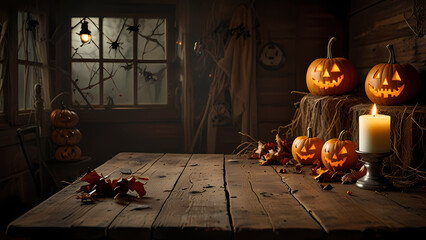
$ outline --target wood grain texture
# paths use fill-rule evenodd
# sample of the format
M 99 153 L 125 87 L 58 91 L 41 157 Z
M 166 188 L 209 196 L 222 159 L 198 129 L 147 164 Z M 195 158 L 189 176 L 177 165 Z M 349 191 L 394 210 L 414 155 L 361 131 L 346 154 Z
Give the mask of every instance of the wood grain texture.
M 426 230 L 426 215 L 420 214 L 405 206 L 404 201 L 410 197 L 414 207 L 420 207 L 424 212 L 425 202 L 421 203 L 421 198 L 415 198 L 415 194 L 403 194 L 399 193 L 400 199 L 388 197 L 389 192 L 377 192 L 360 189 L 353 184 L 345 185 L 338 183 L 330 183 L 333 188 L 328 191 L 322 189 L 320 183 L 316 183 L 312 176 L 305 172 L 310 172 L 309 166 L 304 166 L 305 174 L 280 174 L 283 181 L 290 187 L 294 197 L 304 206 L 321 225 L 326 232 L 326 239 L 360 239 L 393 238 L 398 237 L 410 239 L 419 234 L 424 234 Z M 353 195 L 348 195 L 346 191 L 351 191 Z M 279 167 L 275 166 L 276 171 L 284 167 Z M 324 185 L 329 183 L 322 183 Z
M 235 239 L 253 239 L 257 238 L 262 239 L 322 239 L 322 229 L 319 225 L 302 207 L 298 202 L 289 192 L 289 188 L 284 184 L 271 166 L 262 166 L 258 165 L 257 161 L 226 154 L 225 164 L 227 188 L 230 196 L 230 213 L 232 217 L 233 226 L 235 234 Z
M 229 220 L 227 208 L 227 199 L 225 194 L 223 172 L 223 155 L 205 154 L 194 154 L 192 156 L 157 218 L 153 225 L 152 234 L 152 238 L 157 239 L 231 239 L 232 235 L 232 229 Z
M 150 180 L 145 184 L 147 195 L 141 199 L 136 199 L 129 204 L 116 218 L 109 228 L 109 237 L 112 239 L 130 239 L 134 238 L 141 239 L 151 239 L 151 227 L 154 221 L 161 210 L 163 205 L 173 189 L 176 182 L 186 165 L 191 155 L 189 154 L 167 154 L 160 159 L 161 160 L 155 162 L 146 169 L 141 169 L 138 173 L 145 177 L 149 177 Z M 136 210 L 141 207 L 142 209 Z
M 75 199 L 76 191 L 86 182 L 76 181 L 17 219 L 9 224 L 7 231 L 9 235 L 16 236 L 30 236 L 35 237 L 48 236 L 56 236 L 65 238 L 69 237 L 87 239 L 97 239 L 105 236 L 107 228 L 118 214 L 131 202 L 133 198 L 125 198 L 117 200 L 110 198 L 101 198 L 94 204 L 86 205 L 82 205 L 80 200 Z M 159 159 L 163 154 L 120 153 L 112 159 L 96 169 L 98 174 L 109 175 L 111 179 L 121 177 L 120 168 L 129 168 L 134 172 L 150 163 Z

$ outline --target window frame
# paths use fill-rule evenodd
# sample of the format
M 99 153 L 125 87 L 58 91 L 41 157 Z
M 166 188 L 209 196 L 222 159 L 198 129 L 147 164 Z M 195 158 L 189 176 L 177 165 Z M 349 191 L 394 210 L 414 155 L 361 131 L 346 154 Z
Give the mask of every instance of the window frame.
M 0 129 L 6 129 L 12 126 L 20 126 L 34 123 L 35 119 L 34 120 L 35 109 L 31 109 L 19 110 L 19 85 L 18 87 L 19 76 L 18 69 L 20 65 L 36 67 L 42 67 L 44 63 L 18 59 L 18 53 L 19 49 L 18 44 L 18 12 L 31 12 L 31 7 L 21 7 L 10 9 L 5 13 L 8 19 L 8 26 L 6 35 L 7 39 L 7 59 L 5 59 L 4 64 L 8 69 L 4 81 L 3 91 L 4 101 L 4 109 L 3 113 L 0 113 Z M 48 104 L 50 100 L 44 100 L 45 107 L 43 111 L 44 115 L 48 114 L 48 109 L 46 109 L 46 104 Z M 46 16 L 46 11 L 41 11 L 38 13 Z M 38 24 L 48 24 L 45 22 L 41 22 Z M 31 91 L 34 89 L 30 88 L 28 89 Z M 51 91 L 50 87 L 47 91 Z
M 137 19 L 148 18 L 162 18 L 166 19 L 166 54 L 164 60 L 149 60 L 139 59 L 137 53 L 137 33 L 134 33 L 133 38 L 133 57 L 129 59 L 112 59 L 103 57 L 103 34 L 100 34 L 99 44 L 100 46 L 99 53 L 99 57 L 95 59 L 87 58 L 83 59 L 79 58 L 73 59 L 71 55 L 71 35 L 69 38 L 69 45 L 70 73 L 72 70 L 72 62 L 87 62 L 100 63 L 99 68 L 100 70 L 104 63 L 124 63 L 129 62 L 137 66 L 137 64 L 150 63 L 161 63 L 166 64 L 167 72 L 166 78 L 167 84 L 167 104 L 138 104 L 137 95 L 138 69 L 133 66 L 133 104 L 125 105 L 114 105 L 110 110 L 114 110 L 135 109 L 139 110 L 146 109 L 157 109 L 172 110 L 176 102 L 175 91 L 176 85 L 173 78 L 176 76 L 173 60 L 176 56 L 174 42 L 174 31 L 173 24 L 175 20 L 175 16 L 169 12 L 165 11 L 162 13 L 154 13 L 126 14 L 119 13 L 115 14 L 90 14 L 86 16 L 80 15 L 74 15 L 70 16 L 69 21 L 73 18 L 94 17 L 99 18 L 99 26 L 102 31 L 102 18 L 123 18 L 125 17 L 133 19 L 135 25 Z M 105 110 L 103 82 L 100 80 L 99 105 L 91 105 L 96 110 Z M 99 71 L 99 79 L 103 79 L 104 71 Z M 81 110 L 85 110 L 89 106 L 81 105 Z M 74 34 L 75 30 L 71 30 L 69 34 Z M 70 85 L 72 90 L 72 82 Z

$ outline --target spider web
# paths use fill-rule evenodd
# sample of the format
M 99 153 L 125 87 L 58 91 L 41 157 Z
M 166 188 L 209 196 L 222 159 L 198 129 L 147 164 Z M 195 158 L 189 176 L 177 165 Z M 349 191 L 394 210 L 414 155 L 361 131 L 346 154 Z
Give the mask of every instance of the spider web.
M 132 53 L 133 45 L 132 41 L 126 42 L 121 39 L 132 39 L 135 32 L 143 41 L 141 59 L 150 58 L 152 53 L 158 53 L 157 49 L 161 49 L 161 53 L 165 56 L 165 50 L 164 41 L 158 40 L 165 35 L 165 19 L 149 19 L 151 24 L 144 24 L 146 19 L 140 19 L 142 22 L 142 29 L 140 24 L 132 25 L 128 18 L 108 18 L 121 21 L 117 29 L 119 29 L 118 33 L 112 29 L 108 29 L 105 24 L 102 31 L 95 20 L 89 17 L 82 19 L 72 27 L 72 33 L 78 33 L 82 23 L 85 19 L 91 23 L 89 28 L 95 28 L 100 36 L 101 34 L 104 39 L 103 51 L 107 58 L 113 53 L 112 59 L 117 59 L 117 54 L 122 60 L 127 60 L 130 62 L 112 62 L 111 68 L 107 68 L 105 63 L 102 67 L 104 75 L 102 79 L 97 81 L 100 68 L 91 62 L 81 62 L 89 75 L 89 79 L 84 81 L 75 80 L 85 96 L 91 103 L 97 99 L 92 92 L 94 88 L 102 83 L 104 84 L 110 81 L 113 87 L 109 92 L 104 89 L 104 99 L 113 100 L 116 96 L 120 97 L 124 96 L 126 92 L 132 93 L 131 89 L 120 89 L 118 82 L 124 80 L 116 77 L 118 71 L 131 71 L 133 68 L 133 56 L 130 57 L 122 51 L 127 47 Z M 96 41 L 96 32 L 92 37 L 91 41 L 77 45 L 73 43 L 72 50 L 72 59 L 81 59 L 90 58 L 99 59 L 96 54 L 90 55 L 94 50 L 99 52 L 100 48 Z M 158 80 L 164 77 L 165 67 L 155 72 L 151 72 L 145 68 L 138 67 L 138 75 L 151 84 L 158 84 Z M 158 98 L 159 91 L 157 87 L 154 93 L 153 102 Z M 86 50 L 90 46 L 91 50 Z M 141 48 L 139 44 L 137 48 Z

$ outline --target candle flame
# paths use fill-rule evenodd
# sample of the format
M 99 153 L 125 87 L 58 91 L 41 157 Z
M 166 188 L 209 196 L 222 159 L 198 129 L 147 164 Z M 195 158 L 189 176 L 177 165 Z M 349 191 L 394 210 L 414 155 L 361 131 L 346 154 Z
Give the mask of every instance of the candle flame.
M 377 108 L 375 103 L 372 109 L 372 115 L 375 116 L 376 116 L 377 112 Z

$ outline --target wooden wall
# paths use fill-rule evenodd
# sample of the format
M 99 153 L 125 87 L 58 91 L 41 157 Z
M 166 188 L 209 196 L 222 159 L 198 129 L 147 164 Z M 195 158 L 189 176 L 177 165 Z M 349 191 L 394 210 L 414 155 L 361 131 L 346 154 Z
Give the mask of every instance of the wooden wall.
M 415 17 L 409 18 L 412 14 L 414 1 L 410 0 L 357 0 L 351 2 L 350 10 L 348 14 L 349 18 L 349 57 L 356 67 L 359 74 L 359 81 L 363 83 L 368 72 L 374 65 L 381 63 L 386 63 L 389 57 L 388 51 L 385 46 L 388 44 L 393 44 L 398 63 L 408 63 L 414 66 L 421 75 L 422 83 L 422 89 L 426 88 L 425 84 L 426 74 L 426 37 L 416 37 L 407 24 L 404 19 L 404 15 L 413 27 L 415 26 Z M 423 104 L 426 103 L 424 94 L 419 94 L 417 101 Z M 423 4 L 423 10 L 426 11 L 426 1 L 422 0 L 417 0 Z M 422 23 L 426 25 L 425 18 Z
M 334 36 L 338 39 L 333 46 L 333 55 L 347 57 L 347 44 L 346 33 L 347 29 L 346 8 L 346 1 L 290 1 L 268 0 L 265 1 L 256 1 L 256 7 L 259 23 L 260 43 L 258 47 L 258 51 L 269 41 L 277 42 L 284 49 L 286 60 L 283 67 L 274 71 L 269 71 L 258 65 L 257 70 L 258 123 L 259 139 L 268 140 L 273 140 L 275 135 L 270 132 L 280 126 L 284 126 L 291 122 L 295 109 L 294 104 L 301 96 L 297 94 L 290 94 L 294 90 L 308 92 L 305 81 L 306 69 L 313 60 L 326 57 L 326 47 L 329 39 Z

